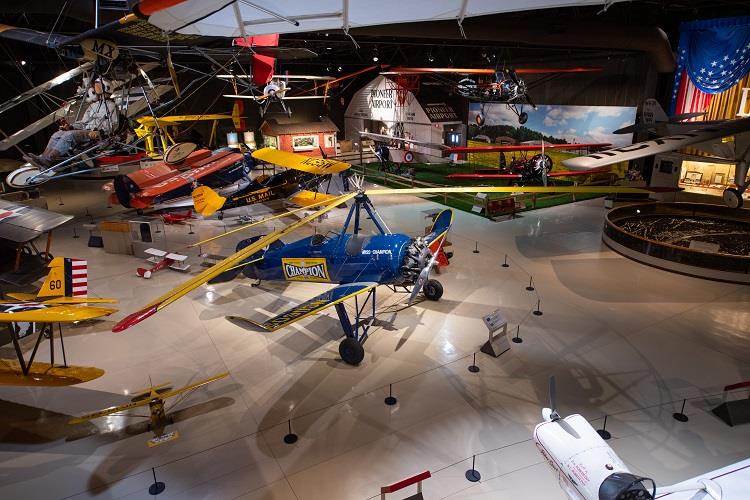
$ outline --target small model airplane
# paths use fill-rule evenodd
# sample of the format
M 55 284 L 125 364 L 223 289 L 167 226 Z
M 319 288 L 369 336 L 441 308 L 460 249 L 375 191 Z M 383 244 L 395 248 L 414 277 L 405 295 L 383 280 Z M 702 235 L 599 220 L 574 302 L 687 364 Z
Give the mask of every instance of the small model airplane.
M 339 353 L 346 363 L 358 365 L 364 357 L 363 342 L 372 323 L 359 315 L 370 302 L 375 317 L 375 290 L 380 285 L 405 289 L 409 294 L 408 304 L 412 304 L 421 291 L 427 299 L 438 300 L 444 291 L 441 284 L 428 276 L 435 265 L 453 220 L 453 211 L 447 208 L 437 215 L 428 234 L 414 238 L 407 235 L 391 233 L 370 202 L 369 195 L 379 195 L 469 192 L 525 192 L 606 193 L 613 192 L 646 193 L 647 189 L 606 186 L 580 187 L 469 187 L 363 190 L 361 178 L 353 181 L 358 190 L 319 204 L 324 207 L 271 234 L 249 238 L 238 243 L 236 252 L 118 322 L 112 329 L 116 332 L 123 331 L 146 319 L 202 284 L 232 280 L 240 274 L 260 280 L 296 281 L 337 284 L 337 286 L 281 314 L 262 322 L 236 317 L 229 317 L 249 323 L 268 331 L 274 331 L 335 305 L 346 338 L 339 345 Z M 341 232 L 327 235 L 319 234 L 288 244 L 279 241 L 282 236 L 317 219 L 350 200 L 354 201 Z M 375 234 L 366 236 L 361 233 L 362 209 L 375 225 Z M 351 297 L 355 299 L 356 318 L 352 325 L 343 302 Z M 194 244 L 198 245 L 270 220 L 269 218 Z M 368 293 L 360 309 L 358 295 Z
M 61 325 L 106 317 L 118 310 L 112 308 L 89 305 L 116 303 L 116 299 L 87 297 L 87 260 L 57 257 L 48 263 L 50 270 L 38 294 L 12 293 L 5 294 L 12 299 L 0 301 L 0 322 L 8 325 L 17 360 L 0 360 L 0 385 L 60 386 L 80 383 L 92 380 L 102 375 L 105 371 L 92 367 L 73 366 L 67 364 Z M 50 363 L 33 362 L 39 346 L 45 335 L 50 339 Z M 21 338 L 31 335 L 38 332 L 33 351 L 27 362 L 24 357 L 20 342 Z M 63 366 L 55 365 L 54 324 L 58 324 L 63 358 Z
M 192 210 L 188 210 L 184 213 L 169 213 L 161 214 L 160 219 L 166 224 L 185 224 L 187 220 L 194 219 Z
M 712 479 L 702 478 L 693 483 L 679 483 L 678 485 L 656 488 L 655 482 L 650 478 L 634 475 L 615 452 L 582 415 L 576 414 L 563 418 L 557 413 L 555 379 L 551 376 L 549 382 L 550 407 L 542 410 L 543 422 L 536 425 L 533 434 L 533 438 L 540 452 L 557 476 L 561 488 L 571 500 L 651 500 L 670 493 L 681 492 L 700 492 L 705 495 L 699 498 L 710 498 L 714 500 L 722 500 L 722 487 Z
M 403 75 L 430 75 L 442 83 L 452 88 L 459 94 L 471 101 L 486 103 L 503 103 L 517 115 L 520 124 L 524 124 L 528 119 L 528 114 L 524 112 L 524 106 L 528 105 L 535 109 L 536 107 L 529 96 L 527 84 L 518 75 L 524 73 L 530 74 L 551 73 L 571 73 L 601 71 L 602 68 L 594 67 L 564 68 L 520 68 L 516 69 L 508 68 L 493 69 L 485 68 L 417 68 L 397 67 L 381 73 L 389 77 Z M 464 76 L 458 81 L 444 77 L 447 74 L 456 74 Z M 481 112 L 477 117 L 477 125 L 483 125 L 485 120 Z
M 154 438 L 147 440 L 148 447 L 154 447 L 179 438 L 178 431 L 165 432 L 167 425 L 174 423 L 172 418 L 167 413 L 165 406 L 166 400 L 195 390 L 208 384 L 226 377 L 230 374 L 226 372 L 178 389 L 171 389 L 168 383 L 156 385 L 150 384 L 148 389 L 137 391 L 129 403 L 100 410 L 96 412 L 71 419 L 69 424 L 77 424 L 111 415 L 128 417 L 137 415 L 115 415 L 137 408 L 149 406 L 149 414 L 146 418 L 150 418 L 149 430 L 154 433 Z
M 154 265 L 148 269 L 138 267 L 136 271 L 136 275 L 149 280 L 153 273 L 166 268 L 170 268 L 178 271 L 185 272 L 189 270 L 190 265 L 184 263 L 188 256 L 182 254 L 170 253 L 154 248 L 149 248 L 143 252 L 150 255 L 146 260 Z

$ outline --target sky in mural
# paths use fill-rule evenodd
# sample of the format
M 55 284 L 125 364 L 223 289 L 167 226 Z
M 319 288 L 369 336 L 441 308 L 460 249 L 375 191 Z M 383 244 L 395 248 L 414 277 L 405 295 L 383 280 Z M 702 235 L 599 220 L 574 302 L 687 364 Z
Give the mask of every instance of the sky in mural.
M 539 105 L 537 111 L 525 105 L 524 109 L 528 114 L 528 120 L 524 126 L 550 136 L 566 140 L 571 143 L 610 143 L 616 146 L 632 144 L 632 134 L 611 134 L 615 130 L 633 124 L 636 116 L 636 107 L 610 106 L 577 106 Z M 516 115 L 503 104 L 484 104 L 485 125 L 508 125 L 516 127 L 520 126 Z M 469 103 L 469 123 L 475 123 L 475 117 L 482 107 L 481 103 Z

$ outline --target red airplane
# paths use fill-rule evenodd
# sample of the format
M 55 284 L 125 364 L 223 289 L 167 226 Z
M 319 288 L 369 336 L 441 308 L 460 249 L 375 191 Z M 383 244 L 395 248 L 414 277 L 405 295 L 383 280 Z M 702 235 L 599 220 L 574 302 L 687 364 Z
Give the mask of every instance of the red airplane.
M 189 269 L 190 265 L 183 262 L 187 259 L 186 255 L 170 253 L 154 248 L 150 248 L 144 251 L 152 257 L 147 258 L 147 261 L 155 265 L 149 269 L 141 268 L 137 268 L 136 272 L 137 276 L 148 279 L 152 276 L 152 274 L 167 267 L 179 271 L 185 272 Z
M 161 217 L 162 221 L 166 224 L 184 224 L 186 220 L 194 219 L 193 215 L 192 210 L 188 209 L 185 213 L 170 213 L 162 214 Z

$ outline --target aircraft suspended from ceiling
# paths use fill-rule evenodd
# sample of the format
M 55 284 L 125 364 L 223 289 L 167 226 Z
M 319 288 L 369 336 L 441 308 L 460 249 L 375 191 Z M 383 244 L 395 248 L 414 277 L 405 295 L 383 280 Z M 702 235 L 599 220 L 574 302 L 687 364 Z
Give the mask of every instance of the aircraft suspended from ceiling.
M 423 68 L 397 67 L 381 73 L 391 78 L 406 75 L 428 75 L 457 93 L 473 102 L 506 104 L 508 108 L 517 116 L 520 124 L 525 124 L 528 119 L 528 115 L 524 110 L 525 105 L 537 109 L 528 92 L 529 87 L 519 74 L 546 74 L 555 75 L 565 73 L 580 73 L 602 71 L 601 67 L 549 68 L 501 68 L 497 69 L 479 68 Z M 480 126 L 484 125 L 485 120 L 483 111 L 477 115 L 476 124 Z M 458 80 L 444 75 L 459 75 L 463 78 Z M 540 84 L 543 79 L 534 83 Z

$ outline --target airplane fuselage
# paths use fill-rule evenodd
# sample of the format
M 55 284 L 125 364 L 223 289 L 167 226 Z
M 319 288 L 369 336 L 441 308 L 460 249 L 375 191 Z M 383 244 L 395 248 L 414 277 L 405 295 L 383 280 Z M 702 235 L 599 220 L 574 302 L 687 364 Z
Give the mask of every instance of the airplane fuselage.
M 401 268 L 405 261 L 408 247 L 412 240 L 409 236 L 401 234 L 378 235 L 344 234 L 326 238 L 321 235 L 315 235 L 267 252 L 262 260 L 244 269 L 245 276 L 266 280 L 319 282 L 340 284 L 353 282 L 372 281 L 384 284 L 400 284 L 403 280 Z

